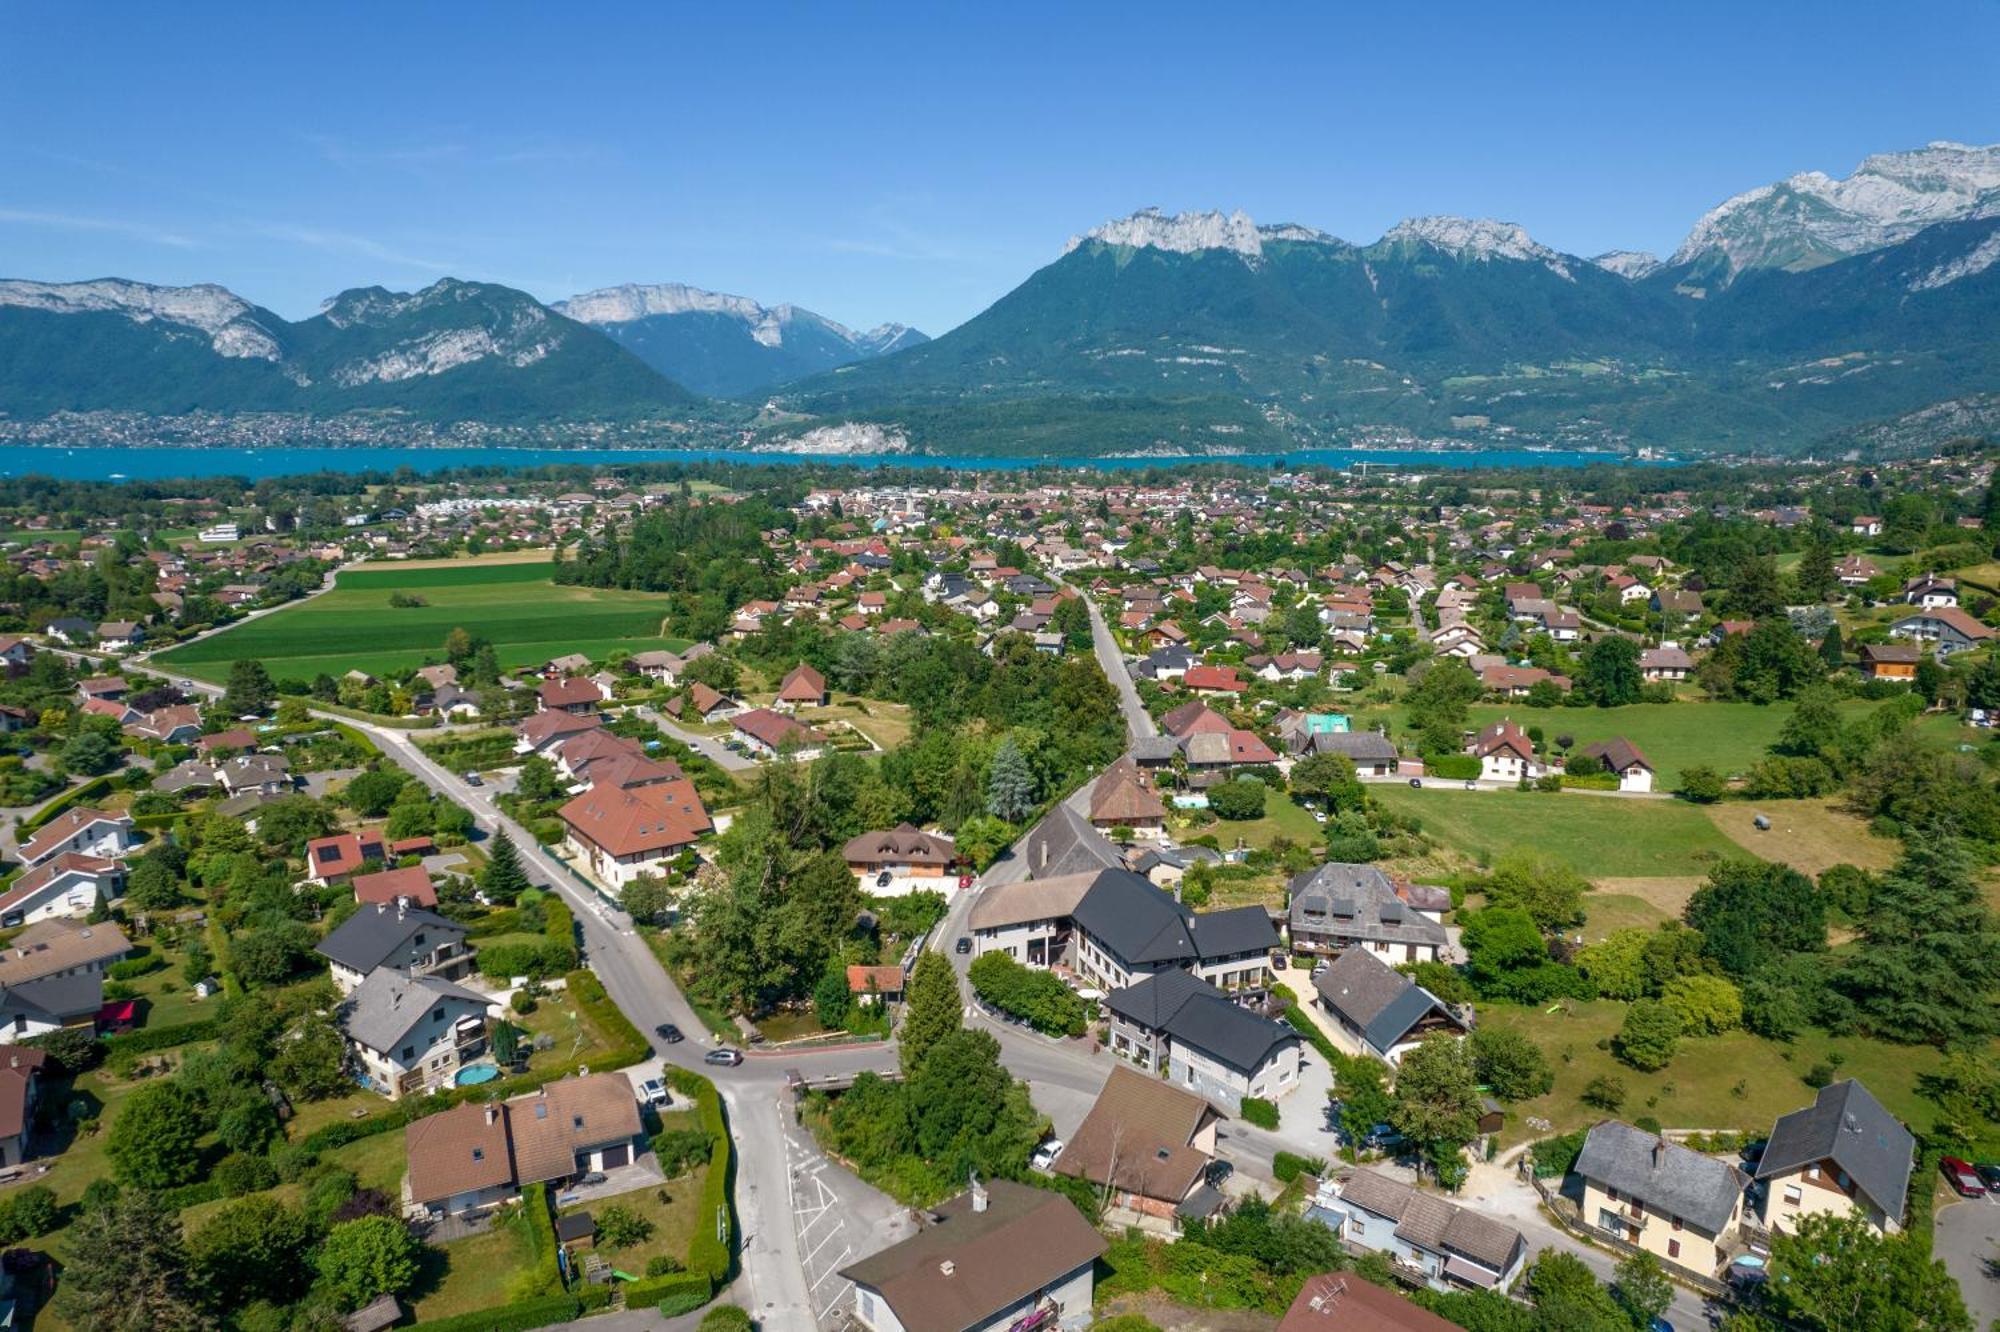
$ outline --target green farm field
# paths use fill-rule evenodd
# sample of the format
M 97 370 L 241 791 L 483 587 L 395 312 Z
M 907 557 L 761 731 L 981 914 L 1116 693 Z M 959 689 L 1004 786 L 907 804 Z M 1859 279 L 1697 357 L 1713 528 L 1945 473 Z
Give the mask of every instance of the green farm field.
M 160 663 L 202 678 L 223 681 L 234 659 L 260 658 L 273 678 L 309 679 L 322 672 L 336 676 L 352 669 L 379 674 L 409 669 L 439 655 L 449 631 L 459 626 L 492 642 L 503 667 L 533 665 L 570 652 L 601 659 L 613 651 L 686 647 L 685 641 L 661 636 L 668 599 L 662 594 L 554 585 L 549 563 L 495 562 L 411 569 L 381 568 L 342 572 L 333 591 L 158 656 Z M 388 604 L 396 591 L 423 598 L 425 606 L 398 608 Z

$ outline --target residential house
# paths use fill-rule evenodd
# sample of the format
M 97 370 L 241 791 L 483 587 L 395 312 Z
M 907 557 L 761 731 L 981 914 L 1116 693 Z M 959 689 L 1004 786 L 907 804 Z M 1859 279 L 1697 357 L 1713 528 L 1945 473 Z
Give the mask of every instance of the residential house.
M 189 758 L 182 761 L 155 777 L 151 784 L 152 789 L 170 794 L 194 790 L 212 790 L 218 785 L 214 767 L 198 759 Z
M 307 877 L 315 883 L 330 884 L 344 881 L 370 862 L 381 864 L 389 857 L 381 830 L 366 828 L 310 840 L 305 849 Z
M 1834 565 L 1835 576 L 1845 588 L 1859 588 L 1883 572 L 1873 560 L 1861 555 L 1848 555 L 1837 560 Z
M 1526 1256 L 1526 1237 L 1513 1226 L 1366 1168 L 1354 1170 L 1344 1181 L 1325 1181 L 1307 1215 L 1335 1227 L 1349 1248 L 1386 1254 L 1407 1276 L 1436 1290 L 1467 1289 L 1506 1291 L 1522 1271 Z
M 202 735 L 202 724 L 199 709 L 186 703 L 161 707 L 141 715 L 124 725 L 125 732 L 135 738 L 169 744 L 191 744 Z
M 1697 619 L 1703 614 L 1704 608 L 1700 594 L 1691 590 L 1675 589 L 1661 589 L 1654 592 L 1649 602 L 1650 610 L 1669 618 Z
M 824 675 L 809 665 L 800 662 L 782 680 L 773 706 L 780 711 L 789 712 L 801 707 L 824 707 L 828 700 L 828 690 Z
M 47 1052 L 38 1048 L 15 1046 L 0 1056 L 0 1170 L 24 1164 L 32 1154 L 31 1135 L 41 1095 L 41 1078 L 47 1063 Z
M 90 915 L 99 905 L 122 895 L 126 872 L 122 862 L 65 851 L 27 869 L 0 895 L 0 928 L 10 929 L 45 919 L 60 918 L 82 919 Z
M 345 920 L 316 945 L 316 951 L 328 959 L 335 986 L 344 995 L 352 993 L 377 968 L 390 968 L 412 976 L 427 975 L 455 981 L 470 973 L 475 953 L 468 945 L 465 927 L 433 912 L 398 902 L 364 907 Z
M 1312 732 L 1304 736 L 1294 754 L 1301 758 L 1319 754 L 1335 754 L 1351 759 L 1360 777 L 1395 777 L 1399 772 L 1400 758 L 1394 745 L 1384 735 L 1374 731 L 1357 732 Z
M 1237 676 L 1235 668 L 1230 666 L 1214 666 L 1202 664 L 1190 667 L 1182 677 L 1182 686 L 1198 696 L 1229 696 L 1244 692 L 1249 686 Z
M 968 918 L 976 955 L 999 951 L 1031 967 L 1072 966 L 1070 951 L 1074 930 L 1073 919 L 1077 903 L 1095 880 L 1099 870 L 1050 877 L 1021 879 L 983 889 Z
M 1902 599 L 1908 604 L 1928 610 L 1958 607 L 1957 582 L 1951 578 L 1932 575 L 1913 578 L 1904 584 Z
M 115 923 L 86 924 L 63 919 L 45 919 L 30 925 L 0 949 L 0 1043 L 11 1044 L 66 1027 L 92 1026 L 103 1005 L 103 981 L 106 968 L 132 951 L 129 941 Z
M 1229 989 L 1261 985 L 1267 980 L 1269 956 L 1280 941 L 1267 913 L 1260 907 L 1244 907 L 1198 915 L 1136 873 L 1123 869 L 1101 870 L 1074 910 L 1076 971 L 1091 984 L 1106 990 L 1121 988 L 1146 975 L 1167 969 L 1188 969 L 1209 982 Z
M 548 753 L 578 735 L 601 726 L 601 721 L 593 708 L 588 714 L 578 714 L 559 709 L 537 711 L 522 720 L 516 726 L 515 753 L 523 755 Z
M 950 892 L 957 887 L 958 877 L 951 867 L 959 856 L 954 842 L 947 836 L 925 832 L 906 822 L 891 830 L 865 833 L 846 842 L 842 854 L 864 892 L 877 896 L 901 896 L 916 891 Z
M 818 758 L 826 742 L 821 734 L 790 716 L 765 708 L 757 708 L 732 717 L 732 726 L 745 747 L 758 757 L 789 756 L 802 762 Z
M 1348 949 L 1312 982 L 1320 1008 L 1334 1019 L 1339 1043 L 1351 1054 L 1366 1054 L 1394 1067 L 1421 1042 L 1437 1032 L 1460 1038 L 1470 1030 L 1469 1011 L 1463 1016 L 1372 953 L 1359 949 Z
M 1215 1102 L 1232 1106 L 1247 1096 L 1276 1100 L 1298 1085 L 1302 1043 L 1296 1029 L 1250 1010 L 1205 981 L 1183 970 L 1166 970 L 1151 974 L 1107 996 L 1103 1005 L 1109 1016 L 1109 1043 L 1113 1053 Z
M 1054 1173 L 1094 1185 L 1106 1199 L 1107 1220 L 1173 1234 L 1179 1217 L 1204 1210 L 1208 1168 L 1215 1157 L 1218 1126 L 1227 1116 L 1207 1099 L 1121 1064 L 1113 1068 L 1091 1109 L 1055 1163 Z
M 1101 830 L 1125 829 L 1131 836 L 1161 840 L 1165 835 L 1166 807 L 1154 790 L 1150 781 L 1129 756 L 1120 759 L 1099 775 L 1090 792 L 1090 824 Z
M 1354 1273 L 1330 1273 L 1308 1277 L 1274 1332 L 1455 1332 L 1458 1326 L 1425 1309 L 1395 1291 L 1376 1285 Z
M 1618 776 L 1619 790 L 1629 792 L 1652 792 L 1656 768 L 1636 745 L 1621 736 L 1607 740 L 1590 742 L 1578 751 L 1586 769 L 1594 765 Z
M 1743 1213 L 1748 1176 L 1731 1164 L 1668 1141 L 1662 1136 L 1610 1119 L 1591 1127 L 1573 1168 L 1583 1188 L 1579 1219 L 1585 1225 L 1652 1254 L 1669 1264 L 1708 1278 L 1727 1264 Z
M 1960 651 L 1968 650 L 1992 639 L 1996 632 L 1957 607 L 1942 607 L 1936 609 L 1919 611 L 1892 622 L 1889 632 L 1892 637 L 1935 643 L 1937 656 L 1941 658 Z
M 1692 672 L 1693 663 L 1687 652 L 1675 645 L 1665 643 L 1661 646 L 1642 650 L 1638 659 L 1643 679 L 1649 682 L 1676 682 L 1686 680 Z
M 902 967 L 895 965 L 849 965 L 844 970 L 849 993 L 857 1004 L 865 1006 L 896 1002 L 902 1000 L 906 976 Z
M 1293 952 L 1327 955 L 1354 950 L 1371 952 L 1390 963 L 1437 961 L 1449 940 L 1443 925 L 1410 904 L 1411 884 L 1400 888 L 1374 865 L 1328 862 L 1289 881 L 1287 927 Z
M 282 754 L 259 753 L 237 755 L 222 762 L 215 769 L 217 781 L 228 795 L 235 796 L 249 791 L 273 797 L 288 793 L 293 785 L 288 759 Z
M 38 865 L 63 853 L 73 853 L 103 859 L 121 859 L 134 845 L 134 822 L 130 815 L 79 807 L 64 812 L 40 827 L 20 848 L 20 860 L 27 865 Z
M 598 712 L 605 697 L 598 684 L 587 678 L 575 676 L 543 681 L 537 690 L 538 708 L 542 711 L 558 711 L 581 717 L 594 717 Z
M 416 907 L 430 908 L 437 905 L 437 895 L 428 872 L 419 865 L 354 876 L 351 882 L 356 902 L 365 906 L 392 905 L 400 900 Z
M 1544 767 L 1536 756 L 1532 742 L 1521 727 L 1509 720 L 1502 719 L 1487 726 L 1468 744 L 1466 752 L 1481 760 L 1481 780 L 1515 782 L 1524 778 L 1532 780 L 1543 775 Z
M 403 1186 L 403 1202 L 438 1216 L 478 1213 L 508 1200 L 524 1185 L 570 1179 L 584 1172 L 628 1166 L 638 1150 L 643 1126 L 629 1079 L 621 1072 L 607 1072 L 565 1078 L 546 1084 L 538 1091 L 501 1102 L 468 1102 L 412 1121 L 404 1130 L 408 1169 Z
M 1912 642 L 1863 645 L 1859 651 L 1860 668 L 1867 678 L 1905 683 L 1914 681 L 1917 665 L 1922 655 L 1922 648 Z
M 663 863 L 692 848 L 713 829 L 713 823 L 690 779 L 681 779 L 627 789 L 610 785 L 593 786 L 557 810 L 566 827 L 565 846 L 598 880 L 616 891 L 644 873 L 659 873 Z
M 139 646 L 145 639 L 145 631 L 141 625 L 130 621 L 107 621 L 96 626 L 97 646 L 102 650 L 110 652 L 128 652 Z
M 24 671 L 34 660 L 37 650 L 33 643 L 20 635 L 0 635 L 0 665 L 8 674 L 17 675 Z
M 340 1022 L 356 1066 L 369 1089 L 393 1100 L 455 1085 L 458 1070 L 486 1052 L 487 997 L 434 975 L 407 975 L 390 967 L 378 967 L 367 975 L 340 1006 Z
M 1900 1232 L 1916 1150 L 1915 1137 L 1860 1082 L 1848 1079 L 1820 1089 L 1813 1105 L 1777 1118 L 1754 1174 L 1761 1189 L 1760 1219 L 1772 1231 L 1795 1232 L 1803 1219 L 1816 1214 L 1859 1215 L 1879 1234 Z
M 853 1320 L 870 1332 L 997 1332 L 1001 1329 L 1041 1332 L 1083 1328 L 1091 1322 L 1096 1260 L 1109 1248 L 1106 1240 L 1064 1195 L 1005 1180 L 991 1180 L 930 1210 L 930 1222 L 910 1238 L 839 1270 L 838 1276 L 854 1285 Z
M 1057 877 L 1109 868 L 1125 868 L 1126 862 L 1123 853 L 1066 802 L 1060 802 L 1018 843 L 1031 878 Z

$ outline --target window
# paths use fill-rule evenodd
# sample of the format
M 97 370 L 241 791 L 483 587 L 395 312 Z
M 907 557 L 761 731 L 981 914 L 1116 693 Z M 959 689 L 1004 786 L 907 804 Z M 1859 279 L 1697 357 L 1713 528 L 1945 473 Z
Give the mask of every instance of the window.
M 1789 1185 L 1784 1189 L 1783 1200 L 1786 1205 L 1797 1206 L 1802 1202 L 1802 1188 L 1797 1185 Z
M 1671 1217 L 1671 1228 L 1677 1232 L 1683 1229 L 1683 1223 L 1681 1218 L 1677 1215 Z
M 584 1127 L 584 1119 L 580 1114 L 573 1116 L 573 1129 L 580 1130 Z
M 1815 1164 L 1807 1167 L 1805 1173 L 1806 1178 L 1812 1180 L 1818 1180 L 1821 1174 L 1819 1165 Z
M 432 1013 L 432 1021 L 439 1022 L 443 1020 L 445 1015 L 445 1011 L 441 1006 Z
M 414 1058 L 415 1051 L 413 1046 L 404 1046 L 401 1052 L 401 1057 L 404 1061 L 408 1061 Z
M 535 1117 L 539 1120 L 547 1119 L 547 1106 L 544 1104 L 538 1104 L 535 1108 Z
M 476 1147 L 472 1149 L 472 1158 L 474 1162 L 480 1162 L 484 1160 L 484 1153 L 482 1148 Z
M 1675 1239 L 1669 1239 L 1667 1246 L 1668 1258 L 1679 1259 L 1681 1252 L 1681 1245 L 1679 1240 Z

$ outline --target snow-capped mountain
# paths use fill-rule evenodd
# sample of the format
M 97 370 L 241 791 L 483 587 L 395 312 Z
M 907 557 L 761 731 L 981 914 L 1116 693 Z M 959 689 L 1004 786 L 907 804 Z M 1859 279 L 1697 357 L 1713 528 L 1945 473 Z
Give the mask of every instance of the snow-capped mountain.
M 1761 268 L 1804 269 L 1899 243 L 1936 223 L 2000 212 L 2000 145 L 1978 146 L 1938 141 L 1920 149 L 1868 156 L 1850 176 L 1838 179 L 1813 170 L 1729 198 L 1698 220 L 1669 263 L 1692 270 L 1692 276 L 1726 283 L 1745 270 Z
M 793 304 L 766 307 L 751 298 L 712 292 L 681 284 L 626 284 L 584 293 L 553 304 L 556 311 L 605 333 L 665 375 L 700 392 L 721 396 L 751 395 L 777 383 L 891 353 L 926 341 L 924 334 L 900 324 L 885 324 L 863 333 Z

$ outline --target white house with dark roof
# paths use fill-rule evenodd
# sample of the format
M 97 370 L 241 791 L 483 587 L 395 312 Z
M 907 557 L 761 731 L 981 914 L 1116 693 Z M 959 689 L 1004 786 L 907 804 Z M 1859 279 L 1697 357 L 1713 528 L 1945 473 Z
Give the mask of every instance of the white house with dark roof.
M 430 975 L 409 976 L 385 966 L 371 971 L 340 1008 L 340 1022 L 356 1064 L 372 1090 L 393 1100 L 454 1084 L 458 1069 L 485 1051 L 488 998 L 451 982 Z
M 1262 1016 L 1185 970 L 1159 971 L 1109 994 L 1104 1001 L 1113 1053 L 1221 1105 L 1234 1106 L 1246 1095 L 1275 1100 L 1297 1087 L 1301 1063 L 1301 1038 L 1290 1025 Z
M 1767 1229 L 1794 1232 L 1800 1221 L 1815 1214 L 1858 1215 L 1877 1231 L 1888 1235 L 1900 1231 L 1916 1152 L 1916 1138 L 1860 1082 L 1850 1079 L 1821 1088 L 1813 1105 L 1778 1118 L 1754 1173 L 1762 1192 L 1759 1214 Z
M 1073 911 L 1076 970 L 1091 984 L 1107 990 L 1121 988 L 1146 975 L 1169 969 L 1185 969 L 1224 989 L 1261 984 L 1268 978 L 1269 953 L 1279 945 L 1279 936 L 1262 907 L 1251 907 L 1197 914 L 1130 869 L 1100 871 Z
M 342 995 L 353 993 L 376 968 L 389 968 L 411 975 L 433 975 L 446 979 L 459 979 L 471 971 L 475 952 L 467 946 L 467 928 L 431 911 L 409 907 L 404 901 L 363 906 L 320 941 L 314 950 L 329 960 L 331 976 Z
M 1653 1254 L 1663 1262 L 1707 1278 L 1728 1264 L 1745 1210 L 1745 1192 L 1750 1179 L 1734 1166 L 1623 1122 L 1608 1119 L 1590 1128 L 1572 1170 L 1583 1184 L 1578 1219 L 1586 1226 Z
M 1325 1181 L 1306 1215 L 1335 1229 L 1350 1248 L 1386 1254 L 1403 1275 L 1435 1290 L 1472 1289 L 1506 1292 L 1522 1271 L 1527 1254 L 1525 1235 L 1511 1225 L 1368 1169 L 1356 1169 L 1343 1181 Z
M 1312 982 L 1319 1005 L 1334 1021 L 1337 1030 L 1335 1043 L 1353 1054 L 1366 1054 L 1394 1067 L 1411 1050 L 1436 1032 L 1461 1037 L 1469 1030 L 1469 1008 L 1464 1016 L 1367 950 L 1350 949 L 1341 954 Z
M 1373 865 L 1331 861 L 1289 882 L 1287 927 L 1293 951 L 1327 956 L 1356 948 L 1371 952 L 1391 963 L 1437 961 L 1449 942 L 1446 929 L 1429 911 L 1435 900 L 1432 890 L 1416 894 L 1417 884 L 1400 887 Z

